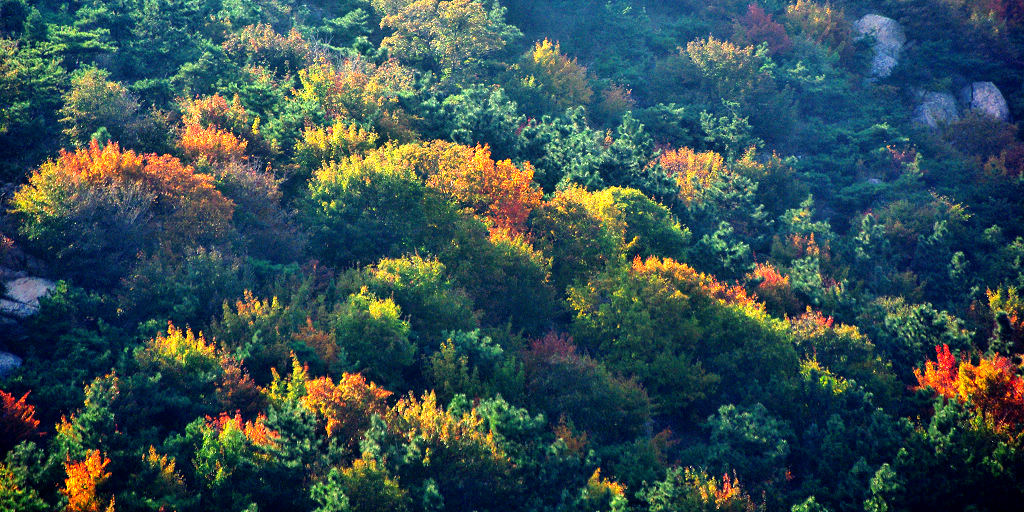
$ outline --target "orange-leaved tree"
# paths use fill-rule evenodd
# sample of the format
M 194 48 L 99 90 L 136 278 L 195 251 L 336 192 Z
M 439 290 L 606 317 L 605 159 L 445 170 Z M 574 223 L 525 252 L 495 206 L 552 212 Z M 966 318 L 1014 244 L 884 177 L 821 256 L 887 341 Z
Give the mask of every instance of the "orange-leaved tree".
M 344 373 L 337 384 L 326 376 L 305 382 L 306 394 L 300 401 L 304 406 L 326 420 L 326 432 L 329 437 L 337 436 L 350 448 L 355 447 L 361 437 L 361 433 L 369 427 L 371 416 L 375 414 L 383 416 L 386 410 L 385 401 L 392 393 L 367 380 L 360 374 Z
M 111 277 L 119 277 L 124 264 L 138 253 L 162 245 L 175 252 L 187 246 L 217 243 L 230 231 L 234 204 L 214 188 L 212 176 L 200 174 L 170 155 L 140 154 L 122 149 L 115 143 L 101 146 L 94 140 L 89 147 L 72 152 L 62 151 L 57 160 L 47 162 L 31 174 L 27 183 L 16 192 L 11 201 L 11 211 L 19 222 L 19 231 L 37 251 L 58 262 L 73 276 L 80 276 L 91 281 L 106 282 Z
M 767 43 L 772 53 L 778 54 L 786 52 L 792 48 L 792 43 L 784 27 L 773 19 L 773 17 L 757 4 L 751 2 L 746 13 L 735 20 L 734 32 L 734 38 L 741 40 L 746 43 L 754 44 Z
M 491 158 L 490 148 L 486 146 L 471 147 L 439 142 L 424 147 L 430 159 L 436 155 L 438 162 L 436 172 L 427 178 L 427 185 L 449 196 L 461 205 L 469 208 L 491 220 L 496 227 L 520 232 L 524 230 L 526 221 L 532 210 L 540 205 L 544 192 L 533 182 L 534 168 L 528 163 L 517 166 L 509 160 L 496 161 Z
M 178 144 L 188 158 L 198 163 L 222 164 L 232 160 L 246 159 L 251 154 L 267 159 L 274 155 L 275 149 L 273 143 L 265 140 L 259 129 L 260 117 L 251 118 L 236 94 L 230 103 L 220 94 L 205 97 L 181 100 L 183 127 Z
M 919 383 L 917 389 L 932 388 L 939 396 L 969 404 L 983 426 L 997 432 L 1012 435 L 1018 435 L 1024 425 L 1024 381 L 1018 373 L 1019 368 L 1008 359 L 997 354 L 988 357 L 982 356 L 976 365 L 969 359 L 963 359 L 958 363 L 955 355 L 951 353 L 948 345 L 936 346 L 937 361 L 927 361 L 923 371 L 916 369 L 914 373 Z
M 39 420 L 35 419 L 35 406 L 27 403 L 28 391 L 18 400 L 13 395 L 0 389 L 0 454 L 4 454 L 20 442 L 41 435 L 38 431 Z
M 97 488 L 107 481 L 112 474 L 105 470 L 111 459 L 102 455 L 99 450 L 92 450 L 83 461 L 73 461 L 69 458 L 65 463 L 66 475 L 65 486 L 60 492 L 66 496 L 68 501 L 65 510 L 69 512 L 114 512 L 114 497 L 110 498 L 109 502 L 105 505 L 103 500 L 97 495 Z

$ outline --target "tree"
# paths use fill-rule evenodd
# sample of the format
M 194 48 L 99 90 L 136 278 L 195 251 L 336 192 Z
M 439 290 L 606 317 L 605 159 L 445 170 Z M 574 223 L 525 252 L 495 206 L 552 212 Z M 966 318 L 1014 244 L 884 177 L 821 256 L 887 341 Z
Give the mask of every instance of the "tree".
M 297 73 L 301 87 L 294 90 L 292 97 L 300 111 L 319 124 L 332 123 L 340 119 L 348 124 L 356 123 L 360 128 L 380 134 L 388 139 L 407 140 L 412 138 L 408 116 L 400 106 L 400 98 L 412 90 L 412 72 L 392 59 L 378 65 L 361 58 L 351 58 L 335 64 L 320 56 L 312 64 Z
M 464 290 L 457 288 L 445 265 L 436 259 L 429 259 L 415 255 L 394 259 L 383 259 L 365 271 L 369 276 L 367 284 L 371 291 L 379 297 L 391 297 L 407 317 L 421 354 L 436 347 L 450 331 L 470 331 L 479 326 L 478 316 L 473 310 L 472 300 Z
M 20 442 L 40 436 L 42 434 L 38 430 L 39 420 L 35 418 L 35 406 L 27 403 L 28 391 L 21 398 L 16 400 L 12 394 L 0 390 L 0 454 L 5 454 Z
M 357 293 L 351 294 L 345 302 L 338 305 L 332 319 L 338 345 L 348 357 L 353 368 L 382 382 L 389 387 L 400 388 L 404 382 L 403 373 L 414 361 L 416 347 L 409 339 L 410 324 L 401 318 L 401 310 L 391 298 L 379 299 L 364 288 Z
M 367 380 L 360 374 L 343 373 L 337 384 L 327 377 L 323 377 L 305 381 L 306 395 L 299 400 L 303 406 L 316 414 L 323 424 L 327 436 L 338 438 L 340 444 L 350 450 L 355 450 L 362 433 L 369 427 L 371 415 L 384 415 L 386 408 L 385 400 L 393 394 Z
M 146 413 L 143 417 L 135 417 L 125 420 L 129 424 L 138 423 L 137 427 L 146 426 L 164 431 L 177 430 L 196 417 L 216 413 L 219 406 L 216 394 L 218 385 L 225 376 L 222 354 L 201 332 L 197 334 L 190 329 L 181 329 L 169 324 L 166 333 L 161 333 L 134 350 L 134 358 L 137 370 L 127 377 L 124 393 L 126 402 L 132 410 Z
M 461 88 L 456 94 L 449 95 L 439 102 L 436 98 L 431 98 L 421 103 L 422 115 L 428 120 L 433 118 L 434 123 L 425 122 L 430 129 L 425 131 L 433 136 L 470 146 L 477 145 L 488 145 L 498 159 L 519 158 L 524 142 L 521 132 L 526 121 L 525 116 L 521 114 L 518 104 L 509 97 L 504 89 L 496 86 L 473 85 Z
M 1018 435 L 1024 425 L 1024 379 L 1018 375 L 1016 366 L 1007 358 L 997 355 L 980 358 L 977 365 L 966 359 L 958 364 L 948 345 L 935 346 L 938 361 L 926 361 L 924 371 L 915 369 L 914 374 L 919 384 L 918 388 L 932 388 L 938 396 L 968 404 L 977 417 L 979 427 L 988 428 L 998 433 L 1014 436 Z
M 65 467 L 67 474 L 64 487 L 61 491 L 67 498 L 67 504 L 65 510 L 69 512 L 114 512 L 114 500 L 113 496 L 105 506 L 102 499 L 97 495 L 97 488 L 105 483 L 112 474 L 105 470 L 111 459 L 104 457 L 99 450 L 92 450 L 84 460 L 78 461 L 67 460 Z
M 406 489 L 400 487 L 398 479 L 391 476 L 385 467 L 373 459 L 359 458 L 349 468 L 332 468 L 325 481 L 315 484 L 311 489 L 311 496 L 322 505 L 316 512 L 385 512 L 389 511 L 404 512 L 408 510 L 411 500 Z
M 271 141 L 265 140 L 260 131 L 260 118 L 252 119 L 236 93 L 230 103 L 221 95 L 215 94 L 211 96 L 182 101 L 180 105 L 184 127 L 179 139 L 178 144 L 188 158 L 200 164 L 222 166 L 230 162 L 247 159 L 250 155 L 263 159 L 268 159 L 274 156 L 276 149 Z
M 349 157 L 356 156 L 378 147 L 378 142 L 380 138 L 374 131 L 362 128 L 358 123 L 339 118 L 332 125 L 324 127 L 316 126 L 308 126 L 303 130 L 301 139 L 296 141 L 294 161 L 298 167 L 298 175 L 306 180 L 318 169 L 322 166 L 340 162 Z
M 915 382 L 912 369 L 918 367 L 923 360 L 929 347 L 935 344 L 947 345 L 956 350 L 967 350 L 971 345 L 970 340 L 972 333 L 964 328 L 963 321 L 945 311 L 939 311 L 929 304 L 909 304 L 901 298 L 882 297 L 862 309 L 856 323 L 864 328 L 865 334 L 873 340 L 880 354 L 892 361 L 894 370 L 899 378 L 909 385 Z
M 1009 357 L 1019 356 L 1024 353 L 1024 305 L 1016 287 L 1000 287 L 995 290 L 987 290 L 988 306 L 993 318 L 992 334 L 990 340 L 990 349 L 1005 354 Z
M 797 359 L 783 326 L 768 318 L 762 308 L 740 287 L 727 285 L 682 263 L 653 257 L 646 260 L 636 259 L 629 266 L 614 266 L 590 280 L 568 289 L 568 304 L 573 315 L 572 334 L 577 341 L 615 372 L 634 377 L 643 385 L 666 417 L 677 421 L 689 419 L 699 411 L 707 411 L 712 402 L 757 400 L 788 389 L 796 373 Z
M 19 181 L 26 170 L 40 164 L 59 147 L 60 139 L 58 110 L 62 103 L 61 95 L 67 81 L 67 76 L 58 59 L 46 55 L 41 51 L 20 42 L 5 38 L 0 40 L 0 105 L 5 105 L 0 111 L 0 176 L 5 182 Z M 6 22 L 9 18 L 5 15 L 0 17 Z
M 587 205 L 593 215 L 609 226 L 610 230 L 616 234 L 621 241 L 621 252 L 628 260 L 637 257 L 645 258 L 653 256 L 672 258 L 680 260 L 685 259 L 690 239 L 690 233 L 688 229 L 680 225 L 669 209 L 646 196 L 638 190 L 629 188 L 609 187 L 593 194 L 592 199 Z
M 734 119 L 749 119 L 755 135 L 770 141 L 780 140 L 789 132 L 794 116 L 791 101 L 791 94 L 777 84 L 775 74 L 775 63 L 768 54 L 768 45 L 754 46 L 743 46 L 710 37 L 691 41 L 681 51 L 683 72 L 694 71 L 697 78 L 696 84 L 704 103 L 712 112 L 720 112 L 723 104 Z M 746 148 L 733 148 L 740 151 Z
M 735 19 L 735 30 L 734 37 L 743 42 L 757 44 L 766 43 L 773 54 L 784 54 L 792 48 L 792 44 L 784 27 L 773 19 L 773 17 L 757 4 L 751 3 L 748 7 L 746 14 Z
M 215 417 L 207 416 L 194 421 L 187 426 L 182 440 L 191 453 L 186 453 L 191 458 L 195 485 L 204 490 L 200 504 L 201 508 L 211 508 L 241 510 L 259 503 L 273 505 L 272 498 L 280 495 L 280 491 L 267 477 L 271 474 L 269 470 L 277 461 L 267 456 L 277 443 L 278 434 L 267 427 L 263 415 L 253 420 L 244 420 L 240 414 L 231 415 L 222 413 Z
M 475 409 L 447 411 L 438 404 L 435 393 L 428 393 L 419 398 L 412 395 L 403 398 L 383 417 L 387 432 L 380 432 L 373 428 L 368 432 L 363 446 L 370 449 L 368 455 L 383 463 L 405 486 L 416 487 L 434 486 L 433 491 L 445 506 L 465 510 L 504 510 L 514 490 L 511 474 L 512 467 L 507 455 L 501 448 L 494 433 L 483 428 L 484 421 Z
M 438 251 L 438 257 L 449 270 L 455 283 L 467 292 L 481 312 L 481 323 L 486 327 L 500 327 L 510 323 L 512 328 L 536 335 L 547 329 L 559 307 L 556 294 L 549 282 L 550 262 L 525 236 L 498 230 L 488 232 L 481 223 L 471 219 L 459 226 L 456 242 Z
M 452 198 L 456 203 L 469 208 L 489 219 L 495 227 L 521 233 L 532 210 L 540 205 L 542 192 L 533 182 L 533 169 L 529 162 L 516 167 L 510 160 L 492 161 L 490 149 L 486 146 L 473 148 L 448 144 L 437 141 L 426 148 L 428 152 L 439 151 L 448 158 L 442 163 L 440 154 L 438 160 L 437 173 L 427 176 L 426 184 Z M 434 158 L 431 154 L 425 158 Z
M 234 32 L 222 43 L 225 53 L 246 65 L 265 67 L 281 77 L 293 74 L 309 62 L 311 54 L 310 45 L 295 28 L 284 35 L 278 34 L 270 24 L 260 23 L 243 27 L 238 32 Z
M 641 491 L 640 497 L 647 502 L 650 512 L 706 512 L 717 511 L 740 512 L 752 512 L 759 509 L 748 493 L 741 488 L 737 478 L 726 473 L 720 479 L 709 475 L 705 471 L 694 468 L 683 468 L 677 467 L 669 470 L 664 481 L 655 482 Z
M 551 259 L 552 280 L 557 290 L 561 291 L 578 281 L 585 281 L 595 274 L 605 269 L 608 264 L 616 262 L 623 241 L 612 225 L 603 221 L 591 206 L 594 201 L 591 193 L 580 187 L 569 187 L 555 193 L 537 211 L 531 220 L 531 231 L 535 239 L 535 245 L 543 254 Z
M 314 252 L 326 262 L 347 265 L 358 263 L 369 264 L 383 257 L 399 257 L 413 252 L 421 245 L 429 230 L 427 205 L 432 197 L 410 169 L 389 159 L 387 151 L 394 148 L 389 147 L 379 152 L 370 153 L 365 157 L 354 157 L 322 167 L 309 182 L 310 200 L 304 205 L 305 221 L 311 229 L 311 240 Z
M 800 0 L 786 7 L 785 22 L 792 32 L 801 34 L 819 44 L 827 45 L 831 50 L 842 53 L 849 53 L 852 48 L 851 27 L 847 21 L 844 11 L 831 3 L 822 4 L 811 0 Z
M 42 512 L 54 509 L 46 504 L 40 497 L 38 492 L 31 486 L 27 485 L 28 475 L 18 467 L 11 468 L 6 464 L 0 462 L 0 507 L 6 510 L 29 512 Z
M 719 154 L 712 151 L 708 151 L 699 153 L 686 147 L 664 151 L 658 158 L 658 162 L 661 166 L 676 182 L 679 189 L 678 197 L 686 206 L 700 199 L 699 192 L 707 188 L 724 173 L 731 172 L 725 165 L 724 158 Z
M 716 414 L 708 418 L 711 435 L 707 458 L 708 467 L 718 471 L 733 471 L 749 483 L 753 483 L 755 488 L 764 489 L 780 486 L 785 479 L 792 441 L 794 437 L 793 431 L 786 422 L 770 414 L 762 404 L 758 403 L 751 407 L 737 407 L 731 404 L 721 406 Z
M 473 77 L 483 58 L 500 49 L 521 34 L 515 27 L 505 24 L 503 20 L 505 9 L 495 6 L 488 12 L 480 0 L 372 0 L 371 5 L 382 15 L 380 28 L 390 28 L 394 32 L 382 40 L 382 45 L 392 55 L 406 62 L 423 64 L 440 73 L 444 80 L 457 80 Z
M 166 146 L 167 130 L 158 119 L 142 110 L 138 100 L 120 83 L 109 81 L 110 72 L 97 68 L 87 68 L 72 77 L 70 90 L 64 96 L 64 105 L 60 110 L 61 122 L 66 128 L 62 131 L 76 147 L 88 146 L 93 139 L 105 143 L 112 140 L 128 148 L 144 150 L 163 150 Z
M 601 362 L 578 352 L 570 337 L 550 332 L 543 337 L 531 341 L 529 349 L 522 353 L 526 392 L 530 406 L 552 418 L 560 417 L 598 444 L 611 444 L 627 442 L 643 435 L 653 415 L 651 400 L 636 380 L 616 376 Z
M 138 154 L 130 150 L 122 151 L 116 142 L 102 146 L 94 140 L 89 146 L 73 152 L 62 152 L 57 160 L 46 163 L 30 175 L 29 182 L 18 190 L 12 199 L 12 212 L 20 222 L 19 229 L 32 246 L 47 258 L 60 263 L 70 275 L 90 284 L 108 283 L 122 275 L 125 265 L 139 252 L 163 245 L 172 251 L 180 251 L 188 246 L 217 242 L 229 232 L 234 205 L 214 188 L 211 177 L 194 171 L 169 155 Z
M 512 69 L 516 81 L 510 88 L 526 111 L 535 114 L 559 114 L 572 107 L 590 105 L 594 93 L 588 82 L 587 69 L 578 63 L 576 58 L 571 59 L 562 52 L 559 43 L 545 39 L 535 43 L 533 49 L 524 54 Z

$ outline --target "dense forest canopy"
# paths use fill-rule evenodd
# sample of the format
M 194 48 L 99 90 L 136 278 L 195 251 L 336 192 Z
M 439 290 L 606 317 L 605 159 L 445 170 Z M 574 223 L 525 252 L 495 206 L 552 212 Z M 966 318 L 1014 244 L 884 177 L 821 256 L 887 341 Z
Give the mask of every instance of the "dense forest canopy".
M 0 0 L 0 511 L 708 511 L 1005 511 L 1024 504 L 1024 138 L 1024 5 L 1021 0 L 306 0 Z

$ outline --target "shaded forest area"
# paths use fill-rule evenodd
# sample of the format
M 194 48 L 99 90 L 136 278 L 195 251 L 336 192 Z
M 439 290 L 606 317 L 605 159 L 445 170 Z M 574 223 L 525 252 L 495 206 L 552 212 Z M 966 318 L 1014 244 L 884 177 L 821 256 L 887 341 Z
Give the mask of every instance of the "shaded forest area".
M 0 0 L 0 511 L 713 511 L 1009 511 L 1024 501 L 1024 143 L 1016 122 L 1024 118 L 1024 3 L 1019 0 L 769 0 L 757 1 L 435 0 Z

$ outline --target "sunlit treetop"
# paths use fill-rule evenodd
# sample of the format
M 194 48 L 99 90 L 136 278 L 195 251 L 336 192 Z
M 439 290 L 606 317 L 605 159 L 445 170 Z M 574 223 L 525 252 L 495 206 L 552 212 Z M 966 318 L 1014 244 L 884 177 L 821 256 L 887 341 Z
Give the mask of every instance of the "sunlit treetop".
M 918 389 L 930 388 L 939 396 L 968 404 L 975 413 L 979 426 L 1014 437 L 1020 434 L 1024 425 L 1024 379 L 1019 374 L 1020 368 L 1007 358 L 997 355 L 979 357 L 977 365 L 968 359 L 958 361 L 947 345 L 936 346 L 936 361 L 927 361 L 923 370 L 915 369 L 914 373 L 919 383 Z

